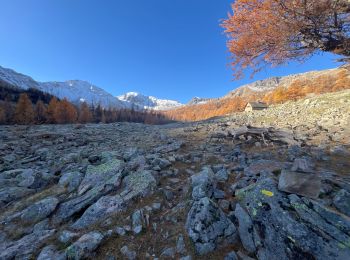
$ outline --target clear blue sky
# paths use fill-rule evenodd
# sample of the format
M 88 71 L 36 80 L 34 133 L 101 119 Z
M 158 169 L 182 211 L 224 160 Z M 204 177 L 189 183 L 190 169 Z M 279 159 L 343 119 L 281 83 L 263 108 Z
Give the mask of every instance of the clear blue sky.
M 252 79 L 248 76 L 240 81 L 232 81 L 231 71 L 228 66 L 229 58 L 225 43 L 226 39 L 219 25 L 219 20 L 225 18 L 232 0 L 77 0 L 0 0 L 0 65 L 31 76 L 40 81 L 79 79 L 86 80 L 105 89 L 115 96 L 129 91 L 135 91 L 163 98 L 175 99 L 185 103 L 194 96 L 207 97 L 219 97 L 240 85 L 259 79 L 318 69 L 332 68 L 338 66 L 334 61 L 334 57 L 328 54 L 315 56 L 305 64 L 292 63 L 285 67 L 263 71 Z

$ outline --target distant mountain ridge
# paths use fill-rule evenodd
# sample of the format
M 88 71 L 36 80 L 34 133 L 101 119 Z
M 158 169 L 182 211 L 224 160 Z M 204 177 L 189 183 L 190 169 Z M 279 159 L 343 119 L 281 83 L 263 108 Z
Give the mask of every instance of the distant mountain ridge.
M 164 110 L 166 110 L 179 107 L 183 105 L 183 104 L 173 100 L 161 99 L 151 96 L 146 96 L 142 94 L 135 92 L 129 92 L 122 95 L 116 97 L 120 100 L 129 103 L 142 109 Z
M 40 82 L 36 81 L 29 76 L 17 72 L 11 69 L 5 68 L 0 66 L 0 82 L 14 88 L 22 89 L 26 90 L 31 88 L 37 89 L 55 96 L 61 99 L 66 98 L 71 102 L 78 105 L 81 102 L 85 102 L 91 105 L 96 105 L 100 104 L 102 107 L 109 108 L 128 108 L 128 109 L 132 108 L 141 110 L 145 109 L 162 110 L 166 110 L 181 106 L 182 104 L 176 101 L 171 100 L 159 99 L 152 96 L 147 96 L 134 92 L 127 93 L 121 96 L 115 97 L 103 89 L 92 84 L 86 81 L 78 80 L 70 80 L 63 82 L 51 81 L 53 82 Z

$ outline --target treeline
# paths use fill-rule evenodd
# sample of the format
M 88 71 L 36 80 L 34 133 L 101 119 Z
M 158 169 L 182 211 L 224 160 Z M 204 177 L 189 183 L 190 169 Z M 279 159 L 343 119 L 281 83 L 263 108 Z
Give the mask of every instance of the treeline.
M 45 104 L 41 99 L 37 99 L 36 103 L 32 102 L 27 93 L 21 93 L 18 98 L 17 102 L 12 102 L 8 99 L 4 101 L 0 101 L 0 124 L 22 124 L 26 125 L 33 124 L 49 124 L 98 123 L 129 122 L 134 122 L 150 124 L 163 124 L 171 122 L 163 114 L 152 111 L 137 111 L 130 109 L 104 109 L 99 105 L 95 107 L 91 106 L 84 102 L 78 107 L 75 106 L 66 99 L 60 100 L 54 97 L 50 99 L 49 103 Z
M 26 90 L 16 88 L 10 85 L 0 81 L 0 100 L 5 100 L 11 102 L 17 102 L 19 98 L 22 93 L 25 93 L 34 104 L 39 100 L 43 101 L 47 105 L 54 96 L 50 94 L 46 93 L 34 88 L 30 88 Z
M 243 98 L 239 97 L 217 99 L 208 103 L 181 107 L 176 109 L 163 112 L 166 116 L 173 120 L 190 121 L 194 121 L 203 120 L 217 116 L 222 116 L 231 113 L 243 111 L 248 102 L 261 100 L 269 104 L 277 104 L 292 100 L 297 100 L 312 94 L 319 94 L 339 91 L 350 88 L 350 75 L 349 68 L 343 67 L 334 72 L 317 75 L 312 78 L 301 78 L 294 80 L 288 87 L 282 86 L 278 87 L 271 92 L 265 94 L 261 93 L 252 94 Z
M 228 98 L 213 100 L 203 104 L 192 105 L 186 106 L 171 110 L 163 112 L 165 116 L 173 120 L 186 121 L 194 121 L 203 120 L 217 116 L 220 116 L 239 111 L 243 111 L 248 101 L 240 97 L 231 97 L 233 98 Z

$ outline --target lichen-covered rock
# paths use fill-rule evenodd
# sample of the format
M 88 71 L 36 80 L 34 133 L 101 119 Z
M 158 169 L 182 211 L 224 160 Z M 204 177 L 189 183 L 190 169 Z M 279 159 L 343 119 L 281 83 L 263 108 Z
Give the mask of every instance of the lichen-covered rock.
M 92 256 L 91 254 L 96 250 L 102 241 L 104 237 L 103 236 L 100 232 L 93 231 L 91 232 L 86 234 L 81 237 L 74 243 L 66 249 L 66 254 L 68 259 L 75 259 L 73 260 L 85 259 Z
M 99 165 L 89 165 L 86 171 L 86 172 L 85 176 L 80 185 L 78 189 L 78 194 L 80 195 L 84 193 L 88 190 L 92 188 L 97 186 L 102 185 L 110 179 L 115 175 L 120 175 L 120 171 L 124 168 L 124 163 L 120 160 L 115 159 L 111 159 L 106 162 Z
M 227 244 L 235 242 L 237 238 L 237 232 L 235 227 L 233 223 L 229 220 L 221 209 L 219 209 L 217 205 L 208 198 L 204 196 L 204 198 L 194 202 L 188 214 L 186 224 L 186 229 L 195 246 L 196 251 L 199 255 L 203 255 L 215 250 L 218 246 Z
M 335 238 L 341 239 L 340 232 L 335 231 L 335 229 L 341 230 L 341 226 L 334 225 L 327 220 L 326 216 L 328 211 L 320 209 L 320 205 L 313 205 L 299 201 L 295 195 L 288 196 L 277 189 L 277 183 L 273 180 L 269 178 L 265 178 L 243 189 L 236 191 L 236 196 L 240 201 L 240 205 L 246 205 L 247 212 L 252 219 L 253 227 L 256 230 L 254 239 L 257 250 L 256 255 L 258 259 L 303 259 L 307 258 L 316 259 L 347 259 L 350 254 L 350 248 L 347 241 L 340 241 Z M 343 219 L 340 224 L 348 221 Z M 338 219 L 342 217 L 337 215 Z M 259 247 L 256 242 L 259 241 Z M 333 217 L 334 221 L 337 218 Z

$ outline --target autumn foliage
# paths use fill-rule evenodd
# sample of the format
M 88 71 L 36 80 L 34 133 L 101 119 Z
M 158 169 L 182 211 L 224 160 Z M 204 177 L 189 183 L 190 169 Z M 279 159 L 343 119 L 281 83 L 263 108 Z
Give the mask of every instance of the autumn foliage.
M 19 99 L 16 105 L 16 107 L 14 115 L 14 121 L 19 124 L 32 124 L 34 121 L 34 113 L 33 106 L 31 101 L 26 94 L 21 94 Z
M 165 111 L 164 114 L 171 119 L 175 120 L 184 121 L 193 121 L 202 120 L 210 118 L 244 110 L 246 104 L 245 100 L 239 97 L 235 97 L 231 98 L 219 99 L 211 101 L 204 104 L 200 104 L 181 107 L 173 110 Z
M 323 74 L 319 75 L 312 79 L 307 78 L 294 80 L 288 87 L 278 87 L 273 91 L 265 95 L 264 101 L 270 104 L 274 104 L 283 103 L 290 100 L 297 100 L 305 97 L 311 94 L 319 94 L 344 90 L 350 88 L 350 75 L 349 70 L 344 68 L 335 73 L 331 73 Z
M 270 92 L 258 94 L 252 94 L 242 97 L 237 97 L 218 99 L 202 104 L 181 107 L 176 109 L 164 112 L 166 116 L 174 120 L 187 121 L 191 121 L 204 120 L 212 117 L 225 115 L 230 113 L 243 111 L 248 102 L 262 100 L 269 104 L 278 104 L 290 101 L 294 101 L 308 96 L 314 94 L 314 95 L 331 92 L 342 91 L 340 90 L 350 89 L 350 71 L 346 68 L 342 68 L 332 73 L 323 73 L 317 74 L 313 78 L 309 77 L 301 77 L 291 81 L 289 85 L 280 86 Z
M 244 69 L 249 67 L 253 69 L 253 74 L 268 64 L 277 65 L 283 64 L 289 60 L 296 60 L 301 61 L 307 58 L 317 50 L 335 53 L 348 57 L 350 56 L 350 37 L 349 33 L 350 27 L 350 1 L 346 0 L 236 0 L 232 5 L 232 14 L 229 14 L 227 19 L 223 21 L 222 25 L 228 38 L 227 46 L 232 56 L 232 67 L 236 78 L 242 77 Z

